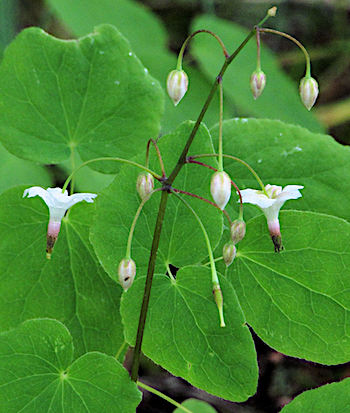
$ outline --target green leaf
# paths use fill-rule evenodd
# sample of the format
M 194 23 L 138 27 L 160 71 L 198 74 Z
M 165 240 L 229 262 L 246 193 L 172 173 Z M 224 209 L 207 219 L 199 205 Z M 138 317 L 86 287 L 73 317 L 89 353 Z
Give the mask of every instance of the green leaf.
M 273 253 L 273 246 L 268 233 L 265 217 L 261 215 L 247 222 L 247 236 L 238 244 L 238 253 L 234 262 L 228 269 L 229 278 L 233 284 L 247 322 L 268 345 L 285 354 L 324 364 L 338 364 L 350 361 L 350 331 L 348 325 L 350 306 L 350 250 L 348 241 L 350 230 L 350 224 L 342 219 L 317 213 L 298 211 L 281 211 L 280 216 L 281 229 L 285 250 L 279 254 Z
M 89 0 L 89 8 L 84 0 L 47 0 L 57 14 L 72 31 L 75 35 L 80 36 L 87 35 L 97 24 L 108 23 L 115 25 L 129 40 L 133 49 L 142 62 L 153 76 L 158 80 L 165 92 L 167 74 L 176 67 L 176 56 L 167 49 L 168 38 L 166 30 L 159 19 L 149 10 L 138 2 L 126 0 L 100 0 Z M 190 80 L 189 91 L 179 105 L 175 108 L 170 98 L 166 97 L 164 114 L 161 123 L 163 132 L 168 132 L 174 129 L 185 119 L 197 119 L 216 74 L 212 73 L 210 82 L 196 67 L 190 67 L 184 66 Z M 219 114 L 219 99 L 215 98 L 206 115 L 205 120 L 208 126 L 217 122 Z M 231 100 L 226 98 L 224 110 L 228 117 L 234 110 Z
M 72 338 L 66 327 L 56 320 L 42 319 L 28 320 L 11 331 L 0 333 L 0 397 L 1 403 L 0 412 L 7 413 L 27 412 L 40 413 L 48 412 L 63 413 L 97 412 L 105 411 L 119 413 L 134 412 L 141 399 L 141 394 L 134 383 L 130 380 L 127 372 L 113 357 L 97 352 L 88 353 L 73 361 L 73 347 Z
M 34 163 L 21 160 L 7 152 L 4 147 L 0 144 L 0 175 L 2 178 L 0 182 L 0 193 L 11 187 L 22 184 L 25 185 L 33 185 L 33 184 L 45 187 L 52 185 L 52 180 L 48 170 L 44 167 Z
M 118 264 L 125 256 L 127 241 L 131 225 L 136 212 L 140 204 L 140 199 L 136 191 L 136 180 L 139 172 L 136 168 L 127 165 L 121 171 L 110 186 L 103 191 L 96 204 L 96 213 L 90 237 L 96 253 L 108 274 L 114 279 L 118 279 Z M 164 220 L 157 260 L 159 271 L 165 271 L 167 263 L 177 267 L 197 263 L 207 256 L 208 252 L 202 232 L 195 218 L 179 199 L 170 194 Z M 160 191 L 145 204 L 137 223 L 133 239 L 131 255 L 137 266 L 138 275 L 145 275 L 147 268 L 159 203 Z M 209 191 L 211 171 L 196 165 L 185 165 L 174 183 L 173 187 L 195 193 L 210 199 Z M 168 174 L 174 167 L 193 126 L 193 122 L 186 122 L 170 134 L 162 137 L 159 145 Z M 211 241 L 213 247 L 218 243 L 222 232 L 222 212 L 202 201 L 185 195 L 187 201 L 191 204 L 203 221 Z M 202 124 L 193 144 L 192 151 L 204 150 L 212 153 L 212 144 L 210 135 L 206 127 Z M 152 159 L 150 167 L 160 172 L 154 149 L 151 148 Z M 156 188 L 161 186 L 156 182 Z M 138 160 L 143 163 L 143 158 Z
M 212 406 L 205 402 L 200 400 L 194 399 L 189 399 L 180 404 L 184 407 L 188 409 L 193 413 L 215 413 L 216 411 Z M 183 413 L 183 409 L 178 408 L 174 410 L 174 413 Z
M 344 379 L 343 381 L 335 383 L 328 384 L 315 389 L 304 392 L 298 396 L 281 410 L 281 413 L 296 413 L 318 411 L 325 413 L 339 413 L 348 411 L 350 403 L 350 379 Z
M 130 157 L 138 152 L 138 147 L 146 143 L 150 136 L 157 136 L 159 129 L 159 122 L 163 107 L 162 92 L 157 82 L 151 77 L 131 50 L 129 44 L 113 26 L 105 25 L 96 28 L 95 32 L 79 40 L 65 41 L 54 38 L 38 28 L 30 28 L 23 31 L 7 49 L 0 69 L 0 135 L 3 143 L 9 151 L 20 157 L 44 163 L 59 163 L 68 158 L 76 149 L 83 160 L 104 156 Z M 116 162 L 112 165 L 100 164 L 100 170 L 107 173 L 116 169 Z M 97 169 L 97 163 L 90 166 Z
M 142 348 L 144 354 L 176 376 L 181 376 L 195 386 L 217 396 L 234 401 L 243 401 L 256 392 L 258 373 L 254 344 L 232 287 L 222 276 L 220 281 L 224 299 L 225 328 L 220 328 L 218 312 L 212 293 L 211 272 L 207 267 L 191 266 L 178 270 L 175 283 L 162 274 L 154 277 Z M 130 344 L 134 345 L 145 281 L 143 277 L 136 280 L 131 288 L 122 297 L 121 312 L 125 329 L 125 337 Z
M 278 66 L 276 58 L 271 51 L 263 46 L 261 51 L 262 69 L 267 77 L 267 84 L 261 96 L 255 102 L 250 89 L 250 76 L 256 68 L 257 53 L 255 40 L 252 39 L 233 62 L 225 74 L 223 83 L 225 96 L 230 97 L 236 104 L 242 115 L 248 115 L 277 119 L 304 126 L 319 133 L 323 129 L 312 113 L 308 112 L 302 103 L 298 94 L 298 85 L 287 77 Z M 247 30 L 233 23 L 208 15 L 202 15 L 194 20 L 192 31 L 205 28 L 214 32 L 222 39 L 232 53 L 245 38 L 249 34 Z M 224 59 L 221 48 L 211 36 L 203 35 L 196 36 L 192 46 L 192 51 L 199 62 L 201 70 L 209 76 L 218 73 Z M 305 74 L 301 73 L 300 78 Z
M 283 208 L 307 210 L 329 214 L 350 220 L 350 192 L 344 189 L 344 181 L 350 181 L 349 164 L 350 150 L 334 141 L 330 136 L 312 133 L 304 128 L 283 123 L 278 121 L 247 119 L 232 119 L 223 123 L 223 145 L 225 153 L 241 158 L 254 168 L 265 184 L 285 185 L 292 184 L 303 185 L 302 198 L 297 201 L 288 201 Z M 247 168 L 235 161 L 225 158 L 224 163 L 225 170 L 238 185 L 242 189 L 246 187 L 260 189 L 259 185 Z M 259 210 L 254 206 L 246 204 L 244 207 L 246 216 L 254 214 Z M 212 131 L 214 143 L 218 138 L 218 128 L 214 127 Z M 338 200 L 341 193 L 341 202 Z
M 124 341 L 120 316 L 118 311 L 121 289 L 106 275 L 98 261 L 88 240 L 89 225 L 94 211 L 94 206 L 83 203 L 78 204 L 71 209 L 68 217 L 63 219 L 61 229 L 50 260 L 46 259 L 45 249 L 48 218 L 48 209 L 40 198 L 22 199 L 23 187 L 17 187 L 3 193 L 0 197 L 0 272 L 1 276 L 0 289 L 0 324 L 2 330 L 10 328 L 29 318 L 42 317 L 55 318 L 65 323 L 73 336 L 76 355 L 80 355 L 88 351 L 96 350 L 111 354 L 115 354 Z

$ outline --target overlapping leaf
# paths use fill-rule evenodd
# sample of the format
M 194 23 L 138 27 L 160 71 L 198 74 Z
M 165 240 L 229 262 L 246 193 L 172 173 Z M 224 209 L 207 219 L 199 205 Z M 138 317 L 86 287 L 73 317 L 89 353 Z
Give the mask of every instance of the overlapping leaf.
M 97 27 L 93 33 L 79 40 L 63 41 L 50 36 L 39 28 L 30 28 L 25 30 L 14 40 L 6 51 L 0 70 L 0 131 L 1 139 L 6 148 L 17 156 L 43 163 L 58 163 L 68 158 L 73 150 L 77 150 L 84 161 L 99 156 L 119 156 L 129 158 L 137 152 L 139 146 L 158 133 L 163 104 L 163 96 L 157 81 L 151 77 L 131 50 L 129 44 L 113 26 L 104 25 Z M 105 172 L 115 169 L 115 164 L 108 167 L 104 163 L 100 169 Z M 96 163 L 90 166 L 97 168 Z
M 106 274 L 98 262 L 88 239 L 89 224 L 94 210 L 93 205 L 79 204 L 73 207 L 68 217 L 63 220 L 61 230 L 50 261 L 45 258 L 46 232 L 48 217 L 47 207 L 41 199 L 22 199 L 23 188 L 17 187 L 3 193 L 0 198 L 0 330 L 10 328 L 27 319 L 37 317 L 46 317 L 55 318 L 65 323 L 73 336 L 76 354 L 81 355 L 87 351 L 98 350 L 114 355 L 123 342 L 123 333 L 118 309 L 121 290 Z
M 348 241 L 350 232 L 350 224 L 342 219 L 317 213 L 298 211 L 285 211 L 280 214 L 281 227 L 285 250 L 279 254 L 274 253 L 273 246 L 267 231 L 265 216 L 260 216 L 248 221 L 246 237 L 240 242 L 238 255 L 229 269 L 229 278 L 233 284 L 247 322 L 265 342 L 282 353 L 324 364 L 339 364 L 350 360 L 350 331 L 348 322 L 350 314 L 350 249 Z
M 223 277 L 220 281 L 224 297 L 224 313 L 227 326 L 223 328 L 219 326 L 218 311 L 212 295 L 211 272 L 207 267 L 190 266 L 182 269 L 177 273 L 176 281 L 172 282 L 168 277 L 160 275 L 156 276 L 153 283 L 143 343 L 143 352 L 154 361 L 174 374 L 183 377 L 192 384 L 217 396 L 236 401 L 243 401 L 256 392 L 258 370 L 253 340 L 247 327 L 233 288 Z M 126 340 L 133 346 L 135 340 L 145 280 L 142 276 L 132 286 L 122 297 L 121 310 L 125 331 Z
M 180 404 L 184 407 L 188 409 L 193 413 L 215 413 L 216 411 L 212 406 L 205 402 L 200 400 L 194 399 L 189 399 Z M 183 412 L 183 410 L 179 408 L 178 408 L 174 410 L 174 413 L 179 413 Z
M 312 390 L 304 392 L 298 396 L 290 403 L 281 410 L 282 413 L 294 413 L 318 411 L 322 411 L 322 413 L 337 413 L 349 411 L 350 401 L 350 379 L 348 378 L 340 382 L 328 384 Z
M 11 331 L 0 333 L 0 412 L 5 413 L 29 412 L 36 413 L 52 412 L 59 413 L 67 412 L 78 413 L 87 411 L 91 413 L 105 411 L 119 413 L 134 412 L 141 399 L 141 394 L 138 390 L 135 383 L 132 383 L 126 371 L 113 357 L 97 352 L 88 353 L 73 361 L 73 342 L 72 337 L 66 327 L 56 320 L 42 319 L 28 320 Z
M 303 105 L 298 94 L 298 85 L 293 82 L 279 69 L 276 59 L 268 49 L 263 46 L 261 51 L 262 67 L 267 77 L 267 83 L 263 93 L 258 100 L 254 101 L 250 88 L 250 76 L 256 68 L 256 44 L 252 39 L 244 48 L 225 74 L 223 83 L 225 96 L 230 97 L 240 110 L 240 115 L 250 115 L 274 119 L 278 119 L 306 127 L 314 131 L 319 132 L 323 129 L 312 113 L 308 112 Z M 221 38 L 231 53 L 235 50 L 248 34 L 247 30 L 231 22 L 208 15 L 203 15 L 194 20 L 192 31 L 204 28 L 213 31 Z M 211 36 L 201 35 L 194 40 L 192 50 L 200 64 L 201 70 L 209 76 L 217 73 L 222 64 L 223 57 L 221 48 Z M 303 77 L 304 73 L 299 76 Z
M 127 241 L 131 224 L 140 202 L 136 189 L 136 181 L 139 171 L 131 166 L 125 166 L 117 176 L 113 182 L 101 195 L 97 201 L 96 215 L 91 232 L 91 239 L 98 257 L 106 270 L 112 278 L 117 279 L 117 271 L 119 262 L 125 255 Z M 198 223 L 190 211 L 176 198 L 170 194 L 165 216 L 157 259 L 159 269 L 164 271 L 167 263 L 179 267 L 200 262 L 208 253 L 204 238 Z M 156 193 L 145 205 L 138 221 L 132 242 L 132 256 L 136 263 L 138 275 L 145 274 L 148 262 L 160 197 L 160 193 Z M 211 172 L 197 165 L 185 165 L 174 183 L 174 187 L 183 190 L 189 191 L 210 199 L 209 189 Z M 193 126 L 193 122 L 186 122 L 171 134 L 165 136 L 160 140 L 159 145 L 168 175 L 175 165 Z M 186 200 L 192 205 L 204 223 L 214 247 L 220 239 L 222 228 L 222 213 L 214 207 L 199 200 L 187 196 Z M 205 126 L 201 126 L 191 149 L 192 153 L 202 150 L 212 152 L 212 145 L 210 136 Z M 151 167 L 159 172 L 159 167 L 152 147 L 152 158 Z M 211 164 L 215 164 L 215 160 L 210 160 Z

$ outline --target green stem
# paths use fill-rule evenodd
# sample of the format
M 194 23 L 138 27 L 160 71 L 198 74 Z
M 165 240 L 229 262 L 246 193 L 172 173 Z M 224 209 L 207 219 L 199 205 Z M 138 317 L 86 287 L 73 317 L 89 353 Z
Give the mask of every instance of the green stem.
M 260 28 L 257 28 L 256 33 L 257 52 L 257 71 L 260 71 L 261 69 L 261 55 L 260 38 Z
M 217 81 L 219 81 L 219 94 L 220 100 L 219 98 L 220 103 L 219 116 L 219 159 L 218 157 L 219 164 L 218 171 L 222 172 L 223 170 L 223 152 L 222 133 L 223 113 L 223 89 L 222 80 L 221 78 Z
M 138 208 L 134 217 L 132 224 L 130 228 L 127 244 L 125 259 L 128 260 L 131 258 L 131 248 L 133 235 L 136 225 L 138 219 L 143 207 L 145 204 L 155 192 L 157 192 L 161 190 L 161 188 L 157 188 L 151 192 L 143 199 Z
M 136 382 L 137 379 L 143 335 L 147 313 L 156 259 L 159 243 L 169 192 L 165 189 L 162 194 L 155 226 L 154 231 L 146 279 L 143 300 L 140 312 L 139 322 L 132 363 L 131 372 L 131 379 Z M 201 122 L 217 89 L 218 82 L 217 78 L 222 77 L 229 65 L 254 35 L 256 29 L 255 26 L 231 56 L 226 59 L 221 69 L 219 74 L 214 82 L 204 105 L 193 127 L 189 137 L 175 167 L 167 180 L 163 182 L 163 187 L 166 189 L 170 188 L 176 177 L 185 163 L 188 151 L 197 132 Z M 258 25 L 262 24 L 270 17 L 268 13 Z
M 182 70 L 182 65 L 183 55 L 186 48 L 190 40 L 200 33 L 206 33 L 212 35 L 219 43 L 223 51 L 223 52 L 226 59 L 229 55 L 225 46 L 220 37 L 216 35 L 216 34 L 209 30 L 202 29 L 196 31 L 187 37 L 184 42 L 181 48 L 178 56 L 177 65 L 177 70 Z
M 118 360 L 123 351 L 127 345 L 127 343 L 128 342 L 124 341 L 118 350 L 115 356 L 116 359 Z
M 216 269 L 215 262 L 211 246 L 209 237 L 201 219 L 195 211 L 190 205 L 190 204 L 174 191 L 171 192 L 190 210 L 196 219 L 200 226 L 206 243 L 211 269 L 212 278 L 212 282 L 213 286 L 217 286 L 220 290 L 220 285 Z M 225 325 L 223 313 L 219 308 L 220 324 L 223 328 Z
M 74 171 L 75 169 L 75 162 L 74 149 L 72 146 L 71 150 L 71 154 L 70 158 L 71 164 L 71 170 Z M 71 196 L 74 192 L 74 178 L 72 178 L 71 182 L 70 191 Z M 62 193 L 64 193 L 64 190 L 62 190 Z
M 262 32 L 270 33 L 274 34 L 279 35 L 288 39 L 295 43 L 302 51 L 304 54 L 306 62 L 306 70 L 305 77 L 311 77 L 311 68 L 310 57 L 305 47 L 296 39 L 290 35 L 286 33 L 278 31 L 273 29 L 265 28 L 260 28 L 259 31 Z
M 175 282 L 176 281 L 175 278 L 172 273 L 170 268 L 169 263 L 166 263 L 166 266 L 168 274 L 172 282 Z
M 223 157 L 231 159 L 236 161 L 242 164 L 249 169 L 249 170 L 253 175 L 255 177 L 261 188 L 261 189 L 266 196 L 269 197 L 267 193 L 264 185 L 261 179 L 254 169 L 247 163 L 241 159 L 237 157 L 231 155 L 223 154 Z M 202 154 L 198 155 L 191 155 L 190 159 L 204 158 L 207 157 L 217 157 L 220 155 L 218 154 Z
M 137 385 L 142 388 L 160 397 L 168 402 L 172 404 L 176 407 L 187 413 L 193 413 L 192 411 L 183 406 L 179 403 L 167 396 L 161 392 L 139 381 L 137 381 Z
M 83 167 L 91 163 L 101 161 L 114 161 L 128 164 L 139 168 L 144 170 L 149 173 L 155 178 L 159 181 L 162 177 L 153 171 L 146 167 L 135 162 L 125 159 L 117 157 L 99 157 L 101 158 L 97 158 L 89 160 L 83 163 L 78 167 L 68 176 L 62 189 L 62 194 L 65 191 L 69 183 L 72 179 L 75 173 L 76 173 Z
M 163 160 L 158 146 L 156 141 L 153 139 L 149 139 L 148 144 L 147 142 L 146 156 L 146 160 L 145 165 L 148 169 L 149 165 L 149 158 L 150 144 L 152 143 L 156 151 L 161 169 L 162 173 L 162 177 L 165 177 L 166 175 Z

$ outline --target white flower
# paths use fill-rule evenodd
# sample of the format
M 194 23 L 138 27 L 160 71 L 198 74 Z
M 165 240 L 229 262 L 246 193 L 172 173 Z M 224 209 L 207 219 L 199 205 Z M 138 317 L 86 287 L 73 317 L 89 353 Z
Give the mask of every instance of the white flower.
M 170 72 L 167 79 L 167 91 L 169 96 L 172 100 L 176 107 L 185 94 L 188 88 L 188 77 L 186 73 L 182 70 L 177 70 L 177 69 Z
M 248 203 L 256 205 L 262 209 L 266 217 L 271 237 L 275 247 L 275 251 L 279 251 L 283 248 L 281 240 L 280 226 L 278 218 L 280 209 L 287 200 L 292 199 L 297 199 L 302 196 L 299 190 L 305 187 L 298 185 L 288 185 L 284 188 L 274 185 L 266 185 L 265 188 L 268 196 L 261 190 L 246 189 L 241 191 L 242 201 L 244 203 Z
M 61 221 L 68 209 L 79 202 L 84 201 L 92 203 L 97 194 L 87 193 L 80 193 L 69 196 L 67 190 L 63 193 L 60 187 L 44 189 L 40 187 L 35 186 L 24 190 L 23 197 L 29 196 L 27 198 L 38 196 L 44 200 L 49 209 L 49 221 L 47 235 L 47 248 L 48 258 L 50 257 L 52 250 L 60 229 Z
M 226 172 L 222 171 L 221 172 L 217 171 L 212 175 L 210 188 L 211 194 L 215 202 L 221 210 L 225 210 L 224 209 L 230 198 L 231 194 L 231 180 L 229 176 Z

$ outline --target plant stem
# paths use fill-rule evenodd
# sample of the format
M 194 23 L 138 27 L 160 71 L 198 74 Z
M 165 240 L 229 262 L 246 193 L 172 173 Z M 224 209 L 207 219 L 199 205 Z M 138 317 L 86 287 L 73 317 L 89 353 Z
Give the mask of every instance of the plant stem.
M 77 172 L 83 167 L 91 163 L 101 161 L 115 161 L 128 164 L 139 168 L 144 170 L 149 173 L 155 178 L 159 181 L 162 177 L 153 171 L 146 167 L 135 162 L 125 159 L 117 157 L 99 157 L 101 158 L 97 158 L 89 160 L 85 162 L 80 165 L 70 174 L 66 180 L 62 189 L 62 194 L 65 191 L 69 183 L 72 179 L 75 173 Z
M 262 32 L 276 34 L 286 38 L 290 40 L 296 44 L 302 51 L 304 54 L 306 62 L 306 70 L 305 77 L 310 77 L 311 75 L 311 67 L 310 58 L 308 53 L 305 47 L 296 39 L 290 35 L 286 33 L 278 31 L 273 29 L 265 28 L 260 28 L 259 31 Z
M 249 169 L 249 170 L 253 175 L 256 179 L 260 186 L 264 194 L 269 197 L 267 193 L 264 185 L 261 179 L 254 169 L 246 162 L 239 158 L 231 155 L 223 154 L 223 157 L 229 158 L 234 160 L 242 164 Z M 207 157 L 217 157 L 220 155 L 218 154 L 201 154 L 199 155 L 194 155 L 189 157 L 188 159 L 188 163 L 198 163 L 204 165 L 206 165 L 198 162 L 193 162 L 192 159 L 195 159 Z
M 179 403 L 167 396 L 161 392 L 139 381 L 137 381 L 137 385 L 142 388 L 160 397 L 168 402 L 172 404 L 176 407 L 187 413 L 193 413 L 192 411 L 183 406 Z
M 149 156 L 150 144 L 152 143 L 157 153 L 158 158 L 162 173 L 162 177 L 165 177 L 166 175 L 163 160 L 158 146 L 156 141 L 153 139 L 149 139 L 148 144 L 147 142 L 146 156 L 146 160 L 145 165 L 148 169 L 149 165 Z
M 172 282 L 176 282 L 175 278 L 172 273 L 170 268 L 169 263 L 166 263 L 166 266 L 169 277 L 170 278 Z
M 219 165 L 218 169 L 221 173 L 223 170 L 223 150 L 222 133 L 223 113 L 223 89 L 222 80 L 221 78 L 218 80 L 219 84 L 219 95 L 220 99 L 219 100 L 220 104 L 219 109 L 219 159 L 218 157 Z
M 118 359 L 127 345 L 127 343 L 128 342 L 124 341 L 118 350 L 115 356 L 116 359 L 118 360 Z
M 160 237 L 169 193 L 168 190 L 163 190 L 161 198 L 156 222 L 154 232 L 145 285 L 143 300 L 141 308 L 137 333 L 131 369 L 131 379 L 136 382 L 137 380 L 140 357 L 143 335 L 152 283 Z M 205 103 L 198 117 L 176 165 L 167 180 L 163 182 L 163 189 L 169 189 L 183 166 L 186 162 L 187 154 L 190 147 L 197 132 L 201 122 L 212 100 L 218 85 L 218 78 L 222 77 L 229 65 L 254 35 L 256 30 L 255 26 L 235 51 L 225 61 L 216 79 L 213 84 Z M 270 17 L 268 13 L 258 24 L 258 26 L 264 23 Z

